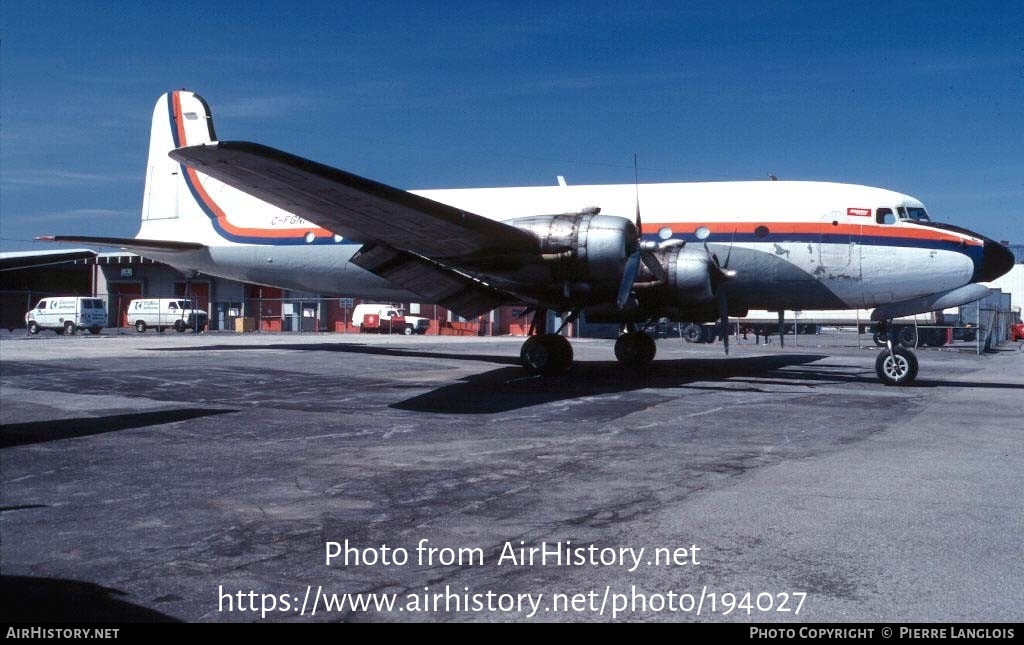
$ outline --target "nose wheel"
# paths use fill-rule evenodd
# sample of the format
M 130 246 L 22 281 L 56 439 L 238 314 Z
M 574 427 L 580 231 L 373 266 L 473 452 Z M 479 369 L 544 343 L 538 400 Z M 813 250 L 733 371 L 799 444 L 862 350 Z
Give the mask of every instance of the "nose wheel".
M 885 385 L 894 386 L 903 386 L 911 384 L 916 378 L 919 366 L 917 357 L 913 352 L 897 343 L 896 331 L 889 320 L 879 324 L 880 332 L 885 334 L 886 342 L 886 348 L 881 351 L 876 359 L 876 374 Z
M 881 381 L 886 385 L 902 386 L 911 384 L 916 378 L 918 371 L 918 360 L 914 353 L 902 347 L 896 346 L 893 351 L 883 350 L 876 359 L 876 373 Z

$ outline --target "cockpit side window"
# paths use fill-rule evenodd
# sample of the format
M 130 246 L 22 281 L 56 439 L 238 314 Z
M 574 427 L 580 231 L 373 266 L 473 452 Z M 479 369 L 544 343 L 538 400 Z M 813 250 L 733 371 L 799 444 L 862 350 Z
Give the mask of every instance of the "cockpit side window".
M 896 223 L 896 218 L 891 208 L 878 208 L 876 211 L 876 221 L 878 224 L 889 225 Z
M 928 222 L 930 220 L 924 208 L 916 207 L 899 207 L 898 211 L 900 219 L 906 221 L 919 221 Z

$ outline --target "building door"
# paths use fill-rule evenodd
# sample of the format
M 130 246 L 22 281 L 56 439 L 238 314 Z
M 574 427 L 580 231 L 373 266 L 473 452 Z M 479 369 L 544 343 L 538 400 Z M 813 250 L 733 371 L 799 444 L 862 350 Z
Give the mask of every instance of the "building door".
M 183 282 L 175 282 L 175 296 L 184 298 L 186 297 L 195 303 L 195 307 L 209 313 L 211 308 L 210 297 L 210 283 L 206 281 L 193 281 L 189 283 Z
M 108 319 L 109 323 L 119 327 L 131 326 L 134 322 L 128 320 L 128 307 L 131 301 L 142 297 L 142 282 L 137 280 L 132 282 L 108 282 Z

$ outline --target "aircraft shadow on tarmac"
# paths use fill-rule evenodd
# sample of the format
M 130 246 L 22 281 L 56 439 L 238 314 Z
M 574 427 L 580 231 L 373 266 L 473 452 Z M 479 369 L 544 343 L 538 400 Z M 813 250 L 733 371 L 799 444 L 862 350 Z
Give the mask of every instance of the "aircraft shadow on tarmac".
M 318 343 L 316 344 L 291 344 L 249 345 L 213 345 L 200 348 L 192 347 L 150 348 L 145 351 L 165 352 L 214 351 L 247 350 L 251 351 L 272 350 L 315 351 L 338 352 L 401 357 L 435 358 L 440 359 L 486 362 L 509 365 L 520 365 L 519 358 L 508 355 L 498 355 L 434 352 L 372 346 L 349 343 Z
M 159 623 L 182 622 L 177 619 L 153 610 L 130 603 L 118 597 L 125 593 L 91 583 L 67 579 L 26 577 L 20 576 L 0 576 L 0 604 L 4 609 L 6 619 L 13 622 L 41 624 L 64 623 Z
M 520 365 L 517 357 L 506 355 L 474 354 L 428 351 L 347 343 L 285 344 L 262 345 L 216 345 L 204 347 L 202 351 L 215 350 L 280 350 L 337 352 L 399 357 L 433 358 L 443 360 L 486 362 L 509 366 L 465 377 L 462 382 L 444 386 L 390 406 L 402 410 L 455 414 L 484 414 L 508 411 L 562 400 L 654 388 L 664 389 L 679 388 L 710 391 L 763 392 L 764 386 L 793 385 L 815 386 L 844 384 L 883 387 L 873 371 L 873 354 L 860 366 L 820 364 L 830 355 L 801 353 L 735 358 L 655 360 L 646 371 L 631 371 L 612 361 L 576 361 L 569 373 L 563 376 L 530 376 Z M 934 387 L 1024 390 L 1022 384 L 919 378 L 909 390 Z M 150 349 L 159 352 L 198 351 L 191 347 Z M 704 383 L 726 379 L 730 382 L 720 385 Z
M 0 448 L 5 448 L 87 436 L 143 427 L 189 420 L 209 416 L 235 412 L 230 409 L 171 409 L 147 412 L 112 415 L 96 417 L 82 417 L 34 422 L 17 423 L 0 425 Z
M 828 356 L 805 354 L 726 359 L 688 359 L 656 361 L 644 372 L 629 372 L 616 362 L 576 362 L 568 375 L 556 377 L 531 376 L 517 368 L 503 368 L 467 377 L 460 383 L 449 385 L 389 406 L 398 409 L 425 412 L 455 414 L 483 414 L 501 412 L 562 400 L 646 389 L 681 389 L 703 391 L 746 392 L 768 392 L 766 386 L 802 386 L 811 388 L 846 384 L 884 388 L 870 367 L 823 365 L 811 365 Z M 1024 385 L 1017 384 L 932 380 L 918 380 L 913 386 L 897 390 L 910 393 L 915 388 L 937 387 L 1024 390 Z
M 707 391 L 760 392 L 760 381 L 742 381 L 745 385 L 737 385 L 737 377 L 763 377 L 777 375 L 785 379 L 780 370 L 785 367 L 808 364 L 821 359 L 821 355 L 792 354 L 786 355 L 729 359 L 689 359 L 656 361 L 644 371 L 627 370 L 615 361 L 575 362 L 570 372 L 563 376 L 531 376 L 521 368 L 502 368 L 464 378 L 462 382 L 442 387 L 391 406 L 397 409 L 424 412 L 456 414 L 483 414 L 501 412 L 568 399 L 619 393 L 645 389 L 664 389 L 687 388 Z M 705 382 L 729 379 L 729 384 L 716 385 Z

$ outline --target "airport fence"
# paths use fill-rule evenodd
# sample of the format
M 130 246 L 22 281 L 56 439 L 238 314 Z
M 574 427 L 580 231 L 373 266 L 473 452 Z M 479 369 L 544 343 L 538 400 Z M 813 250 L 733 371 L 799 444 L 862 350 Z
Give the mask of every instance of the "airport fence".
M 210 329 L 217 331 L 256 332 L 313 332 L 360 333 L 359 321 L 352 321 L 352 314 L 355 304 L 352 298 L 249 298 L 241 300 L 222 300 L 211 303 Z M 447 320 L 448 310 L 431 305 L 421 305 L 419 312 L 406 314 L 430 320 L 425 335 L 458 336 L 481 336 L 492 335 L 496 330 L 489 318 L 485 317 L 470 321 Z M 379 331 L 383 333 L 400 332 L 400 328 L 391 328 L 391 320 L 381 319 Z
M 25 329 L 25 316 L 41 298 L 68 295 L 64 293 L 37 290 L 1 290 L 0 295 L 0 328 L 5 328 L 12 332 L 16 329 Z M 90 294 L 80 294 L 86 297 Z
M 1010 340 L 1011 328 L 1017 320 L 1019 314 L 1012 310 L 1011 294 L 1000 292 L 996 292 L 975 303 L 978 330 L 976 351 L 979 355 L 988 351 L 992 351 L 995 346 Z

